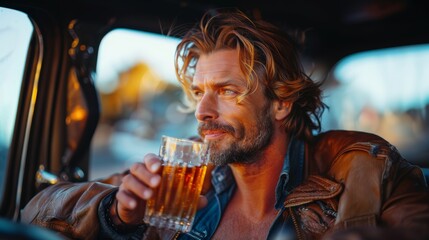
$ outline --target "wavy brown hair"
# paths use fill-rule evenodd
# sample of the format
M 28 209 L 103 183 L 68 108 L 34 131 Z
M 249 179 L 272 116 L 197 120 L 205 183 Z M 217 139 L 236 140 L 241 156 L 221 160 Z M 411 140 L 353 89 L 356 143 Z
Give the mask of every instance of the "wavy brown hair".
M 187 32 L 177 48 L 175 58 L 176 73 L 187 97 L 187 104 L 190 109 L 195 109 L 196 102 L 192 95 L 191 88 L 193 76 L 198 59 L 201 55 L 224 49 L 238 49 L 239 51 L 241 69 L 247 77 L 247 91 L 238 97 L 238 102 L 262 85 L 265 90 L 265 94 L 268 99 L 292 102 L 292 108 L 289 115 L 285 118 L 283 125 L 288 133 L 302 139 L 312 138 L 314 130 L 320 131 L 321 127 L 320 118 L 325 106 L 321 99 L 320 83 L 314 82 L 303 70 L 295 42 L 290 36 L 271 24 L 260 20 L 252 20 L 239 10 L 222 10 L 208 12 L 203 16 L 201 21 Z

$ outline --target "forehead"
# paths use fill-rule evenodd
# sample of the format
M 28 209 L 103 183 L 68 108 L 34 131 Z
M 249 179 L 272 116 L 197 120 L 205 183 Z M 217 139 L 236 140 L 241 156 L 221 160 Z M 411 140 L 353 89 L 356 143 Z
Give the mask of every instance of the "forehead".
M 195 72 L 194 77 L 194 82 L 212 80 L 219 78 L 244 79 L 244 75 L 240 68 L 239 55 L 239 51 L 235 49 L 230 49 L 226 50 L 220 50 L 207 54 L 201 55 L 197 63 Z

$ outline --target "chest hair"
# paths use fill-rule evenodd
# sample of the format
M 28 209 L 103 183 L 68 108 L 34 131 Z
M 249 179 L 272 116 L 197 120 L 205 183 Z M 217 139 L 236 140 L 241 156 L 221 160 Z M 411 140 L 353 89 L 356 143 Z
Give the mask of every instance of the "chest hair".
M 278 212 L 274 209 L 268 213 L 263 217 L 259 219 L 252 218 L 250 213 L 244 214 L 235 208 L 228 206 L 214 235 L 212 239 L 216 240 L 235 239 L 252 239 L 257 240 L 262 239 L 266 239 L 269 230 Z

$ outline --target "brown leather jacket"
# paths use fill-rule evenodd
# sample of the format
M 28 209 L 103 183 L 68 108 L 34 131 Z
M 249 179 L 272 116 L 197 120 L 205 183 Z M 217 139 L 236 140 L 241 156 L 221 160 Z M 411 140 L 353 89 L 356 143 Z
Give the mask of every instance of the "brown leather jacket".
M 338 229 L 348 229 L 355 227 L 386 226 L 396 228 L 420 231 L 419 236 L 429 236 L 428 230 L 429 224 L 429 192 L 422 171 L 402 158 L 394 147 L 378 136 L 366 133 L 347 131 L 330 131 L 317 136 L 310 142 L 306 142 L 305 157 L 305 181 L 299 186 L 286 198 L 285 204 L 286 210 L 285 215 L 291 216 L 295 225 L 299 239 L 319 239 Z M 25 222 L 35 224 L 55 230 L 70 238 L 79 239 L 97 239 L 100 230 L 98 208 L 105 197 L 117 189 L 116 187 L 120 182 L 121 174 L 116 174 L 103 181 L 82 183 L 59 183 L 42 191 L 33 198 L 22 211 L 21 219 Z

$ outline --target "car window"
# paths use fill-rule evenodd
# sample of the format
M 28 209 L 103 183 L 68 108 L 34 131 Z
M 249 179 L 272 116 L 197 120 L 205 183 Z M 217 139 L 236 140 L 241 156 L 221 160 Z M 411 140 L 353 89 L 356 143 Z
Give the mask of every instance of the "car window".
M 94 179 L 125 170 L 135 161 L 141 161 L 144 155 L 149 152 L 158 153 L 158 149 L 162 135 L 170 135 L 178 137 L 190 137 L 196 135 L 196 121 L 192 113 L 186 113 L 180 110 L 183 98 L 182 91 L 177 82 L 174 70 L 174 53 L 179 39 L 158 34 L 126 29 L 115 29 L 107 34 L 101 42 L 97 59 L 97 64 L 95 84 L 100 95 L 101 109 L 101 117 L 92 142 L 89 178 Z
M 31 37 L 34 29 L 32 24 L 27 15 L 22 12 L 6 8 L 0 7 L 0 37 L 1 41 L 0 48 L 0 107 L 1 111 L 0 124 L 0 200 L 3 199 L 3 193 L 5 180 L 4 179 L 7 165 L 17 112 L 21 86 L 25 67 L 25 63 Z
M 429 45 L 416 45 L 369 51 L 354 54 L 347 57 L 338 62 L 332 72 L 330 87 L 325 90 L 326 100 L 331 109 L 324 114 L 324 124 L 327 129 L 344 129 L 365 131 L 375 133 L 383 137 L 397 147 L 406 158 L 425 167 L 429 166 L 429 55 Z
M 125 29 L 116 29 L 105 36 L 101 43 L 98 56 L 96 80 L 96 86 L 100 94 L 101 108 L 101 119 L 93 139 L 91 153 L 90 179 L 94 179 L 127 169 L 134 161 L 140 161 L 147 152 L 157 153 L 160 137 L 164 134 L 183 137 L 196 135 L 196 122 L 193 115 L 180 113 L 177 109 L 181 103 L 182 93 L 174 74 L 173 60 L 175 48 L 179 40 L 160 35 Z M 332 70 L 324 87 L 325 102 L 330 106 L 323 116 L 323 130 L 342 129 L 365 131 L 380 135 L 397 147 L 407 159 L 424 166 L 429 166 L 429 116 L 429 45 L 418 45 L 356 53 L 339 61 Z

